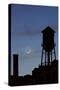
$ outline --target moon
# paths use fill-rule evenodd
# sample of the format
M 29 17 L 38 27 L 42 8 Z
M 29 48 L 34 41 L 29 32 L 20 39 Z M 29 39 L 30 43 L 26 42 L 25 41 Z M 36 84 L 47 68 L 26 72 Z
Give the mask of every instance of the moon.
M 31 48 L 26 48 L 25 51 L 26 54 L 30 54 L 32 52 Z

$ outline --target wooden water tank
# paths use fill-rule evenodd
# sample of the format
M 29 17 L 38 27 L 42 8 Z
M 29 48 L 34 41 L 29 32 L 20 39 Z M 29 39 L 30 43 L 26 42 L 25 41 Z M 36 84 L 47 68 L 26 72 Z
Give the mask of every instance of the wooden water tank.
M 55 31 L 53 29 L 48 26 L 49 27 L 45 28 L 42 32 L 43 36 L 43 44 L 42 45 L 44 50 L 48 52 L 50 52 L 54 47 L 54 35 Z

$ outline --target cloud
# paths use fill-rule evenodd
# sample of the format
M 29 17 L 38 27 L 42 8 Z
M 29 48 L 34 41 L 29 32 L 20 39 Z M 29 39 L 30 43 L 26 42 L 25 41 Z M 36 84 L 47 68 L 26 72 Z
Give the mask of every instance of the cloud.
M 38 28 L 40 29 L 36 29 L 28 28 L 29 29 L 25 28 L 24 30 L 19 30 L 18 32 L 16 31 L 12 31 L 12 36 L 16 36 L 14 37 L 18 36 L 16 37 L 23 36 L 32 36 L 41 34 L 41 30 L 42 31 L 48 26 L 49 26 L 54 30 L 57 32 L 58 30 L 58 26 L 56 25 L 42 25 Z

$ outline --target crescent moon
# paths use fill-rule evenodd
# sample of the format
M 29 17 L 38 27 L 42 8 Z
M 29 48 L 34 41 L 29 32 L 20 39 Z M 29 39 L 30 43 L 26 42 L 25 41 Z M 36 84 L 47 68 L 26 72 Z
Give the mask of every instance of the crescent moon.
M 26 48 L 25 51 L 26 54 L 30 54 L 32 50 L 30 48 Z

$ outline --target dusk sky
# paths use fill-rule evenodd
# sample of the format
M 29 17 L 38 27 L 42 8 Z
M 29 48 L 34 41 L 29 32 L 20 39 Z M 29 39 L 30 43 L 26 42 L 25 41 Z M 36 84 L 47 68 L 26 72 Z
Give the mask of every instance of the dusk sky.
M 56 56 L 58 60 L 58 9 L 57 7 L 41 6 L 25 5 L 13 4 L 11 7 L 11 74 L 13 74 L 13 54 L 18 54 L 19 56 L 19 75 L 32 74 L 32 70 L 39 65 L 41 61 L 41 57 L 42 47 L 41 48 L 42 40 L 42 35 L 41 31 L 45 29 L 48 25 L 49 26 L 54 30 L 56 31 L 55 35 L 56 51 Z

